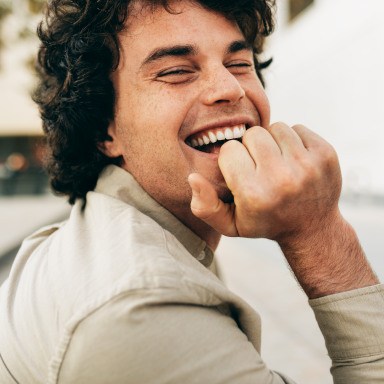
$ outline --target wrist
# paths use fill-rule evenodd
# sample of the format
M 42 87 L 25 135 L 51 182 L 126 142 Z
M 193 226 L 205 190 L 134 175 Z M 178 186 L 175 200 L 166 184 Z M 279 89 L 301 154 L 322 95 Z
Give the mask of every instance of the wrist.
M 377 284 L 378 280 L 372 270 L 361 247 L 355 232 L 348 222 L 346 222 L 337 209 L 315 225 L 310 225 L 299 233 L 288 235 L 278 240 L 280 246 L 296 277 L 309 298 L 315 298 Z

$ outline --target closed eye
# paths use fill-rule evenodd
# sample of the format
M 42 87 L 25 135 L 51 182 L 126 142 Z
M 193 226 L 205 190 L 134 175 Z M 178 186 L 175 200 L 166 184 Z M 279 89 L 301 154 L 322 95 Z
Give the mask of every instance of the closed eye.
M 247 74 L 248 73 L 254 70 L 254 65 L 248 62 L 234 62 L 226 65 L 226 66 L 231 73 L 235 75 Z
M 196 71 L 191 68 L 187 67 L 186 68 L 180 67 L 173 67 L 160 72 L 156 75 L 156 78 L 160 81 L 172 84 L 178 84 L 187 83 L 195 79 L 196 75 Z
M 231 63 L 226 65 L 227 68 L 250 68 L 254 65 L 247 62 L 237 62 L 235 63 Z
M 182 75 L 190 73 L 192 73 L 192 71 L 183 69 L 178 69 L 174 70 L 171 70 L 159 73 L 159 74 L 156 76 L 161 77 L 176 75 Z
M 235 64 L 230 64 L 226 66 L 228 67 L 251 67 L 252 65 L 248 63 L 233 63 Z

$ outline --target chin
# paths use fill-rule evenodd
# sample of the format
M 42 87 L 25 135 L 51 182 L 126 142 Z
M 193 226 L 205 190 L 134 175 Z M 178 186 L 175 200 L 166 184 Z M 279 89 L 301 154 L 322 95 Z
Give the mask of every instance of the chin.
M 230 190 L 226 186 L 224 187 L 218 187 L 218 188 L 217 192 L 220 199 L 225 203 L 226 203 L 230 204 L 234 202 L 234 198 Z
M 220 171 L 220 173 L 216 179 L 217 180 L 210 179 L 210 181 L 214 186 L 219 198 L 225 203 L 229 203 L 229 204 L 234 202 L 234 197 L 232 193 L 228 187 L 221 173 Z

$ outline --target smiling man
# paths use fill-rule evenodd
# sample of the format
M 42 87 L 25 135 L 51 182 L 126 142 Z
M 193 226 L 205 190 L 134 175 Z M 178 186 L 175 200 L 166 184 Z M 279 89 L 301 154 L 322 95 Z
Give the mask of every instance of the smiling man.
M 208 227 L 193 215 L 190 208 L 191 194 L 187 179 L 192 172 L 198 172 L 214 185 L 221 198 L 230 199 L 230 193 L 218 164 L 218 155 L 222 144 L 235 136 L 240 139 L 248 127 L 269 125 L 269 105 L 261 83 L 256 73 L 252 45 L 247 41 L 236 23 L 215 12 L 209 11 L 197 3 L 173 2 L 170 12 L 162 7 L 155 9 L 142 9 L 141 2 L 131 7 L 127 27 L 119 36 L 121 55 L 119 66 L 112 76 L 116 93 L 115 116 L 108 129 L 111 140 L 104 142 L 104 153 L 111 158 L 121 158 L 121 167 L 129 172 L 147 193 L 201 237 L 214 249 L 220 237 L 212 228 Z
M 335 383 L 380 383 L 384 377 L 384 316 L 383 289 L 368 264 L 354 231 L 338 212 L 341 178 L 336 154 L 330 145 L 302 125 L 290 127 L 282 123 L 270 124 L 270 111 L 259 71 L 266 65 L 259 61 L 263 38 L 272 31 L 272 0 L 204 1 L 53 0 L 48 7 L 46 22 L 38 29 L 42 44 L 39 55 L 41 83 L 34 99 L 39 103 L 50 150 L 49 170 L 54 190 L 68 196 L 73 208 L 68 221 L 40 230 L 24 242 L 0 297 L 0 383 L 210 383 L 278 384 L 294 382 L 267 367 L 260 354 L 260 319 L 257 313 L 224 286 L 212 271 L 214 252 L 221 235 L 270 238 L 278 242 L 297 279 L 309 298 L 333 361 L 332 375 Z

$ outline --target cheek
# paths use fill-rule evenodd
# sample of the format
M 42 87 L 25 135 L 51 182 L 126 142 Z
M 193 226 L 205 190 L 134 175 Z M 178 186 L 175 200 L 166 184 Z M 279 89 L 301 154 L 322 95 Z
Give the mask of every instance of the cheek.
M 246 82 L 242 85 L 247 97 L 252 103 L 256 108 L 260 116 L 261 122 L 261 126 L 267 128 L 270 124 L 270 104 L 264 89 L 261 83 L 257 78 L 252 81 Z
M 161 87 L 157 92 L 149 93 L 146 97 L 148 101 L 147 105 L 153 117 L 155 116 L 165 123 L 169 123 L 174 120 L 176 120 L 182 116 L 186 108 L 186 104 L 188 103 L 188 97 L 185 92 L 180 89 L 170 89 L 164 86 L 164 88 Z
M 181 150 L 179 147 L 179 142 L 182 129 L 192 112 L 194 104 L 194 100 L 193 96 L 190 92 L 186 92 L 180 89 L 173 89 L 171 90 L 163 90 L 155 95 L 148 95 L 148 103 L 145 113 L 146 115 L 144 120 L 154 135 L 162 137 L 164 142 L 171 146 L 177 145 L 179 148 L 173 148 L 177 153 Z

